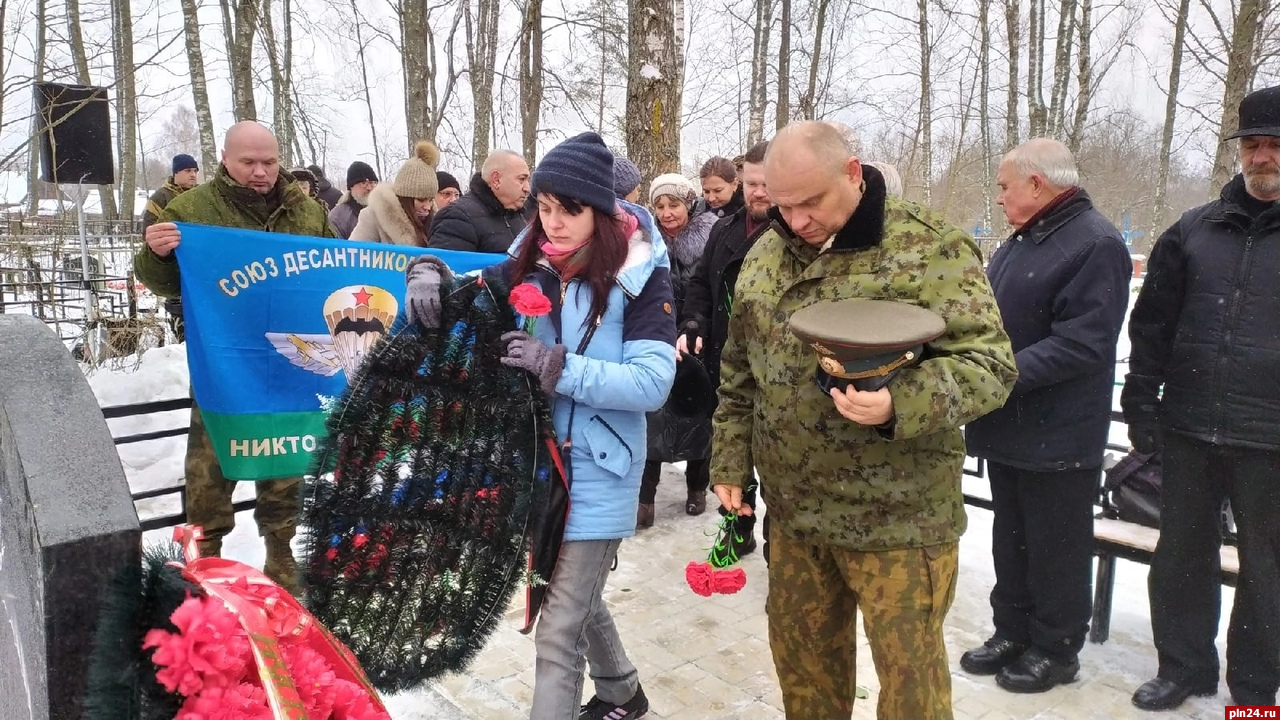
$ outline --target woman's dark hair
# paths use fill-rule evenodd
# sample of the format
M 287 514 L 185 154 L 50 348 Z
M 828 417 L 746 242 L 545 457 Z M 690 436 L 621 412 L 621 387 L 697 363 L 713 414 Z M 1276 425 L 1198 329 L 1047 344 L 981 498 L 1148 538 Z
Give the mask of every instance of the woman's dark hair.
M 717 156 L 709 159 L 702 167 L 699 176 L 700 179 L 706 179 L 714 176 L 719 177 L 727 183 L 731 183 L 737 180 L 737 169 L 732 161 L 723 157 Z
M 625 236 L 622 222 L 615 216 L 585 205 L 572 198 L 556 194 L 551 194 L 570 215 L 576 216 L 584 212 L 594 213 L 595 228 L 592 240 L 573 259 L 574 266 L 565 278 L 566 283 L 570 276 L 579 278 L 590 286 L 592 296 L 590 313 L 584 322 L 591 322 L 602 316 L 607 308 L 609 295 L 616 278 L 626 259 L 629 247 L 629 238 Z M 535 213 L 529 224 L 528 232 L 512 267 L 510 281 L 513 287 L 534 271 L 541 254 L 539 240 L 545 235 L 539 214 Z
M 408 198 L 401 196 L 397 196 L 401 207 L 416 231 L 419 246 L 426 247 L 428 239 L 427 234 L 427 226 L 422 219 L 418 217 L 414 204 L 414 198 Z

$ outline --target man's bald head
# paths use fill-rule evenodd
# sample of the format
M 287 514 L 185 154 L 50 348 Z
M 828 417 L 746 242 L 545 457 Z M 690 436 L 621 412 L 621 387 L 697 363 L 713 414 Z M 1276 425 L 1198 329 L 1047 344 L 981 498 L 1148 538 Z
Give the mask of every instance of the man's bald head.
M 254 121 L 242 121 L 233 125 L 228 131 L 224 139 L 222 159 L 228 173 L 234 181 L 263 194 L 269 193 L 275 185 L 279 175 L 279 146 L 275 137 L 269 129 Z
M 511 150 L 495 150 L 488 155 L 481 169 L 482 178 L 506 209 L 517 210 L 523 206 L 530 192 L 530 170 L 523 156 Z
M 781 129 L 771 142 L 765 158 L 765 178 L 769 193 L 790 228 L 808 244 L 820 246 L 846 224 L 863 197 L 861 163 L 840 130 L 825 122 L 798 120 Z

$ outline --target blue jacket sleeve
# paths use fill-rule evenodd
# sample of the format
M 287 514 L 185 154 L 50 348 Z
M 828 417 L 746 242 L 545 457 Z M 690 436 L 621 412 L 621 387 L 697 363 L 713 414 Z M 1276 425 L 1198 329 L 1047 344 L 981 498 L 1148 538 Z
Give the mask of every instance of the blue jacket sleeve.
M 565 367 L 556 386 L 557 393 L 571 397 L 577 401 L 596 408 L 629 411 L 656 411 L 664 405 L 675 378 L 675 320 L 672 314 L 673 294 L 669 272 L 666 268 L 657 268 L 638 296 L 629 300 L 624 311 L 622 362 L 612 362 L 570 353 L 566 357 Z
M 1049 336 L 1018 351 L 1015 356 L 1019 375 L 1011 395 L 1016 396 L 1038 388 L 1060 383 L 1114 365 L 1114 349 L 1128 306 L 1132 264 L 1126 248 L 1119 238 L 1102 238 L 1080 253 L 1072 276 L 1055 299 Z

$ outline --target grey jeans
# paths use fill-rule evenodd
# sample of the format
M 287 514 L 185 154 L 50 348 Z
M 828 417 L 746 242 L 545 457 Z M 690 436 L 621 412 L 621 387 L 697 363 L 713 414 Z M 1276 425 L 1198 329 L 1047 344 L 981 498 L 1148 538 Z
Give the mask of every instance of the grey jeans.
M 627 657 L 612 617 L 602 597 L 602 591 L 622 540 L 595 540 L 564 543 L 542 607 L 535 636 L 536 660 L 531 720 L 575 720 L 579 717 L 585 666 L 589 663 L 596 694 L 600 699 L 621 704 L 631 699 L 639 687 L 638 671 Z

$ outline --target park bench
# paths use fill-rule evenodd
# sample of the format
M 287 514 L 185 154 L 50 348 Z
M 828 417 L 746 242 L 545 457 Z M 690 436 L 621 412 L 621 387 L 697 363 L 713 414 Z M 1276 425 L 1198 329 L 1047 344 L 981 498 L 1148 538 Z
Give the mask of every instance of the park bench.
M 180 481 L 172 485 L 132 493 L 132 499 L 137 509 L 138 503 L 165 497 L 176 496 L 179 503 L 177 512 L 146 513 L 139 512 L 141 531 L 146 532 L 152 530 L 175 526 L 187 522 L 185 485 Z M 189 397 L 141 403 L 102 407 L 102 414 L 108 420 L 147 415 L 178 410 L 190 409 L 192 402 Z M 189 430 L 189 421 L 184 420 L 175 423 L 173 427 L 149 432 L 118 436 L 112 431 L 113 441 L 117 447 L 130 444 L 186 435 Z M 236 513 L 254 508 L 256 502 L 254 497 L 232 503 Z
M 1094 552 L 1097 562 L 1089 640 L 1097 644 L 1105 643 L 1109 639 L 1110 622 L 1113 605 L 1116 562 L 1122 559 L 1147 565 L 1151 565 L 1160 530 L 1108 517 L 1101 510 L 1101 492 L 1098 498 L 1099 513 L 1094 518 Z M 1232 545 L 1224 544 L 1221 550 L 1221 583 L 1234 588 L 1239 570 L 1238 550 Z M 990 499 L 966 493 L 964 499 L 967 505 L 989 510 L 994 510 Z M 975 457 L 976 468 L 965 467 L 964 474 L 985 479 L 985 461 Z M 1109 443 L 1106 449 L 1123 454 L 1129 452 L 1129 447 Z M 1118 412 L 1112 412 L 1112 422 L 1123 423 L 1123 415 Z

